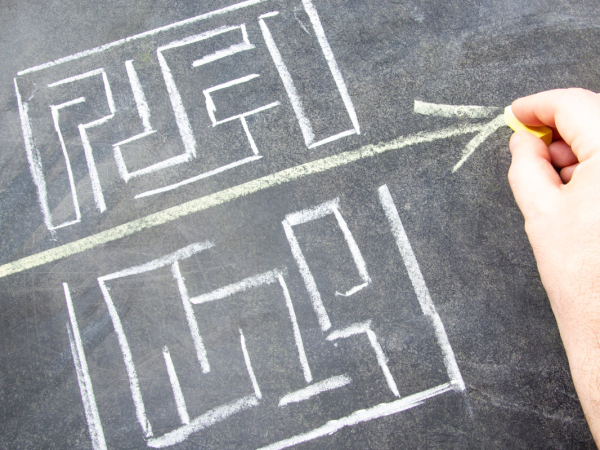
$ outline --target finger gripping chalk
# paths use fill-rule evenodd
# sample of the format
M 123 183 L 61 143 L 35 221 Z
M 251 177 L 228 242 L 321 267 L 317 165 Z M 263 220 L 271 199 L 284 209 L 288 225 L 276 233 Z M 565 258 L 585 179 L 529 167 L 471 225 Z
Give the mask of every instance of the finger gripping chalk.
M 507 106 L 505 109 L 504 116 L 506 124 L 515 132 L 520 131 L 526 131 L 543 140 L 546 145 L 551 145 L 553 133 L 551 128 L 546 126 L 541 126 L 537 127 L 527 126 L 523 124 L 516 118 L 512 112 L 511 106 Z

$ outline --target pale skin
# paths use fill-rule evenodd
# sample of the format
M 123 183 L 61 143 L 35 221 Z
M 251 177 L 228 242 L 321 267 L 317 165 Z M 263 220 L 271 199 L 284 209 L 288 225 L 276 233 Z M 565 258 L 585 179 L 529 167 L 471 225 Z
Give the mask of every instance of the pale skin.
M 532 126 L 546 125 L 554 128 L 554 141 L 547 147 L 542 140 L 525 131 L 514 133 L 510 142 L 512 161 L 508 176 L 516 201 L 525 218 L 525 229 L 534 252 L 542 282 L 547 292 L 565 348 L 575 386 L 596 444 L 600 442 L 600 95 L 583 89 L 568 89 L 543 92 L 516 100 L 512 105 L 513 114 L 523 123 Z

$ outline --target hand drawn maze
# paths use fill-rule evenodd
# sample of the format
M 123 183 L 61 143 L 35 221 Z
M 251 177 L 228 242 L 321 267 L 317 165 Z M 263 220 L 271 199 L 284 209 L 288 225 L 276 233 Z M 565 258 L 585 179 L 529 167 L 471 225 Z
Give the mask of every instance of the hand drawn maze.
M 388 359 L 384 319 L 375 315 L 355 320 L 343 320 L 328 306 L 331 299 L 368 298 L 374 285 L 373 276 L 336 198 L 286 215 L 281 224 L 296 267 L 274 267 L 237 277 L 207 292 L 198 291 L 196 281 L 184 272 L 186 263 L 220 247 L 209 241 L 194 243 L 154 260 L 98 277 L 98 286 L 113 327 L 131 397 L 131 417 L 122 420 L 135 424 L 136 432 L 149 448 L 164 448 L 207 436 L 221 423 L 234 423 L 243 430 L 253 426 L 245 421 L 251 412 L 280 415 L 285 429 L 254 446 L 277 450 L 330 435 L 341 429 L 413 408 L 436 396 L 452 391 L 464 394 L 465 386 L 443 326 L 434 306 L 389 190 L 383 185 L 377 195 L 416 298 L 426 332 L 432 335 L 434 350 L 426 354 L 439 356 L 443 381 L 434 377 L 420 380 L 424 388 L 410 390 L 399 374 L 400 361 Z M 361 132 L 354 106 L 314 5 L 308 0 L 292 12 L 270 6 L 276 0 L 247 0 L 237 4 L 21 71 L 14 81 L 26 151 L 44 222 L 49 232 L 69 227 L 110 210 L 108 190 L 120 184 L 132 200 L 171 191 L 264 158 L 260 145 L 261 127 L 290 107 L 303 148 L 313 149 Z M 314 45 L 312 59 L 319 58 L 344 120 L 324 127 L 306 99 L 306 92 L 281 36 L 292 16 Z M 69 284 L 62 284 L 69 317 L 67 332 L 93 449 L 109 449 L 115 420 L 94 391 L 94 370 L 90 369 Z M 326 294 L 322 274 L 302 240 L 302 230 L 325 221 L 337 228 L 347 248 L 347 261 L 358 275 L 354 283 Z M 142 285 L 152 279 L 170 286 L 173 296 L 159 300 L 161 310 L 138 308 L 139 318 L 121 309 L 131 300 L 148 299 L 134 288 L 123 290 L 122 284 Z M 174 336 L 159 333 L 160 347 L 140 352 L 140 327 L 149 316 L 167 321 L 178 314 L 186 330 Z M 209 322 L 228 308 L 237 310 L 234 340 Z M 499 120 L 467 130 L 480 132 L 469 144 L 455 170 L 500 124 Z M 463 109 L 415 102 L 415 113 L 461 117 Z M 303 408 L 318 412 L 307 427 L 288 429 L 290 416 L 308 414 Z M 290 282 L 298 273 L 308 297 L 309 307 L 304 309 Z M 493 117 L 495 108 L 467 107 L 467 115 L 472 118 Z M 326 407 L 331 395 L 344 404 L 342 417 Z M 259 309 L 264 321 L 253 322 L 244 312 L 249 308 Z M 364 388 L 366 382 L 375 404 L 351 390 Z M 455 132 L 450 130 L 426 139 L 442 139 Z M 274 83 L 282 84 L 281 95 L 276 98 Z M 166 383 L 156 383 L 159 371 Z M 271 327 L 260 336 L 256 329 Z M 318 325 L 307 326 L 307 316 Z M 149 88 L 161 85 L 161 93 Z
M 188 259 L 207 251 L 218 251 L 218 246 L 208 241 L 191 244 L 172 253 L 146 263 L 101 276 L 97 280 L 117 337 L 127 375 L 136 420 L 148 446 L 154 448 L 168 447 L 211 432 L 211 427 L 228 420 L 235 420 L 240 431 L 252 429 L 252 422 L 244 423 L 245 414 L 265 408 L 283 414 L 281 421 L 289 420 L 289 414 L 301 413 L 303 405 L 326 395 L 336 395 L 343 399 L 350 395 L 348 390 L 365 382 L 353 377 L 357 367 L 369 368 L 370 390 L 379 389 L 380 404 L 366 404 L 364 399 L 349 403 L 343 417 L 329 415 L 334 413 L 326 409 L 319 416 L 320 423 L 312 429 L 304 429 L 282 439 L 260 444 L 264 449 L 282 449 L 332 434 L 343 428 L 394 414 L 423 404 L 426 400 L 451 391 L 464 395 L 465 386 L 443 325 L 430 296 L 414 253 L 389 190 L 385 184 L 378 189 L 377 196 L 387 222 L 385 226 L 395 242 L 418 303 L 420 312 L 415 312 L 424 323 L 437 350 L 418 357 L 430 358 L 437 353 L 446 382 L 428 382 L 429 388 L 401 397 L 406 388 L 398 373 L 399 361 L 390 361 L 381 343 L 380 324 L 384 317 L 372 317 L 352 323 L 340 323 L 339 316 L 331 315 L 322 297 L 323 289 L 311 267 L 316 261 L 309 259 L 297 234 L 300 226 L 312 226 L 330 218 L 342 235 L 358 277 L 357 283 L 343 292 L 336 292 L 333 297 L 369 296 L 373 281 L 361 250 L 340 210 L 340 199 L 335 199 L 286 215 L 282 224 L 293 258 L 310 299 L 311 314 L 318 324 L 318 329 L 306 328 L 306 316 L 299 316 L 298 301 L 292 297 L 288 285 L 291 268 L 274 268 L 202 293 L 190 292 L 194 280 L 184 278 L 181 267 Z M 165 365 L 155 359 L 151 369 L 131 350 L 132 314 L 123 315 L 123 302 L 115 283 L 144 275 L 152 274 L 166 284 L 170 278 L 177 292 L 174 302 L 164 307 L 181 311 L 193 348 L 189 361 L 174 360 L 169 336 L 159 343 Z M 274 345 L 272 353 L 259 351 L 256 334 L 251 321 L 242 318 L 236 327 L 237 339 L 229 339 L 229 348 L 218 341 L 225 335 L 211 330 L 211 318 L 218 314 L 226 315 L 233 304 L 243 312 L 243 297 L 254 291 L 260 292 L 253 305 L 268 312 L 262 315 L 257 327 L 267 327 L 274 317 L 271 311 L 283 312 L 275 330 L 266 331 L 267 339 L 275 343 L 275 333 L 286 335 L 287 353 L 292 356 L 286 377 L 295 377 L 294 384 L 278 384 L 282 375 L 267 373 L 282 350 L 280 344 Z M 97 449 L 108 448 L 97 402 L 69 287 L 65 282 L 63 286 L 69 314 L 68 333 L 79 386 L 93 447 Z M 191 367 L 195 378 L 219 377 L 230 384 L 226 392 L 233 397 L 218 405 L 204 410 L 185 394 L 180 381 L 185 367 Z M 324 377 L 322 362 L 316 374 L 310 362 L 317 357 L 306 348 L 307 334 L 334 353 L 344 352 L 343 365 L 333 367 L 334 373 Z M 153 378 L 147 374 L 166 369 L 171 392 L 163 392 L 160 403 L 152 403 L 153 390 L 146 388 Z M 234 370 L 230 359 L 224 364 L 218 360 L 223 351 L 243 362 L 245 374 L 228 378 Z M 180 423 L 155 427 L 152 418 L 162 417 L 156 409 L 168 411 Z M 310 404 L 308 412 L 325 406 L 329 399 Z M 345 343 L 350 341 L 361 351 L 347 351 Z M 398 334 L 400 323 L 394 322 L 391 333 Z M 157 277 L 159 272 L 169 270 L 166 278 Z M 199 398 L 209 397 L 212 392 L 203 392 Z M 164 396 L 172 398 L 172 403 L 165 401 Z M 285 391 L 292 385 L 301 387 Z M 140 377 L 140 370 L 147 375 Z
M 345 83 L 313 3 L 309 0 L 302 0 L 302 9 L 310 24 L 310 32 L 302 22 L 302 28 L 316 44 L 321 54 L 313 53 L 311 59 L 321 59 L 323 71 L 328 69 L 331 89 L 336 90 L 337 107 L 345 109 L 345 121 L 317 131 L 305 103 L 290 61 L 281 51 L 280 35 L 272 31 L 281 19 L 279 11 L 253 12 L 269 0 L 248 0 L 231 6 L 20 71 L 14 81 L 27 157 L 37 192 L 44 223 L 49 231 L 76 225 L 86 215 L 107 211 L 106 189 L 126 184 L 128 196 L 141 198 L 173 190 L 263 158 L 252 133 L 261 133 L 260 126 L 248 122 L 257 116 L 278 113 L 286 100 L 270 98 L 278 75 L 299 126 L 304 146 L 311 149 L 360 132 L 357 116 Z M 247 15 L 239 22 L 242 11 Z

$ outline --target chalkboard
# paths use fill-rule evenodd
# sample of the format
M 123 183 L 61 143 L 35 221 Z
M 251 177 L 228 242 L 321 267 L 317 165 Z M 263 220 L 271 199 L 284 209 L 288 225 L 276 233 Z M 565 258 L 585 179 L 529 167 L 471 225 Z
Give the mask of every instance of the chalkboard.
M 6 0 L 0 3 L 1 104 L 0 201 L 0 447 L 20 449 L 218 448 L 223 449 L 345 448 L 595 448 L 571 380 L 559 334 L 506 177 L 511 158 L 501 109 L 518 97 L 546 89 L 575 86 L 600 90 L 600 8 L 596 2 L 388 0 L 366 2 L 326 0 L 31 1 Z

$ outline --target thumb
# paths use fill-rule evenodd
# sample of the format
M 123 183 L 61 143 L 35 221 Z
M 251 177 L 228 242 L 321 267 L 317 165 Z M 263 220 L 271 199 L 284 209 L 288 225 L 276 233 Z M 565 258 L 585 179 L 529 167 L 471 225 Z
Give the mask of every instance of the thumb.
M 551 164 L 551 158 L 549 150 L 545 143 L 540 139 L 525 131 L 520 131 L 513 135 L 510 142 L 510 148 L 512 155 L 512 162 L 508 175 L 509 183 L 512 189 L 516 201 L 524 216 L 526 221 L 538 216 L 543 215 L 555 204 L 560 193 L 560 188 L 563 184 L 559 175 Z

